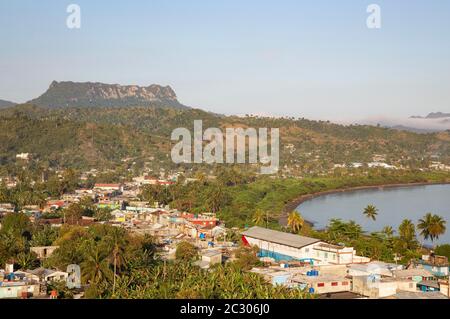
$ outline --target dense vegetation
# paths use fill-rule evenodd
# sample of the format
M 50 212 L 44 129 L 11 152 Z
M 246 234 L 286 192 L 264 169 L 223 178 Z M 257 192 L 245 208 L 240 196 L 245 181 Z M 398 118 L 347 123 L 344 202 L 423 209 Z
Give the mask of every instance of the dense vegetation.
M 300 290 L 272 286 L 259 275 L 245 272 L 253 264 L 258 262 L 254 250 L 241 248 L 236 261 L 215 267 L 210 272 L 193 265 L 197 255 L 196 249 L 190 244 L 183 242 L 179 244 L 177 259 L 173 261 L 163 261 L 158 255 L 157 246 L 151 237 L 133 235 L 120 228 L 98 224 L 87 228 L 66 225 L 59 229 L 31 224 L 26 214 L 8 214 L 3 221 L 3 226 L 0 232 L 0 263 L 13 262 L 17 268 L 25 270 L 41 266 L 65 270 L 69 264 L 80 264 L 83 285 L 87 298 L 270 298 L 305 298 L 310 296 Z M 30 250 L 30 246 L 51 244 L 60 246 L 50 258 L 40 263 Z M 74 294 L 63 285 L 52 283 L 48 289 L 56 289 L 61 298 L 69 298 Z
M 136 162 L 152 161 L 168 168 L 177 168 L 170 160 L 170 151 L 172 144 L 170 134 L 175 127 L 193 128 L 193 120 L 203 119 L 203 128 L 212 127 L 280 127 L 281 139 L 280 161 L 283 167 L 286 165 L 284 174 L 291 175 L 315 174 L 329 170 L 336 164 L 348 164 L 352 162 L 371 162 L 374 154 L 385 154 L 387 163 L 412 167 L 428 167 L 430 160 L 439 160 L 444 163 L 450 163 L 450 133 L 418 134 L 377 127 L 359 125 L 343 126 L 321 121 L 312 121 L 300 118 L 226 117 L 194 109 L 183 110 L 159 107 L 96 107 L 47 109 L 29 105 L 22 105 L 0 111 L 0 137 L 3 142 L 0 147 L 0 163 L 3 165 L 16 163 L 15 154 L 22 152 L 33 153 L 41 164 L 51 167 L 87 168 L 123 165 L 123 160 L 131 158 Z

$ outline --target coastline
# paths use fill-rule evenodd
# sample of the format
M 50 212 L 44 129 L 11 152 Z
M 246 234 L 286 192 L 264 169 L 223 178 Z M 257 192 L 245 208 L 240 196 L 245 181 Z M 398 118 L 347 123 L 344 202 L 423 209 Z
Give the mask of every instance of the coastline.
M 353 187 L 348 188 L 336 189 L 325 191 L 309 194 L 302 195 L 285 205 L 282 212 L 280 217 L 278 219 L 278 223 L 282 226 L 287 226 L 287 220 L 288 214 L 294 210 L 300 205 L 305 202 L 312 199 L 322 196 L 335 194 L 349 192 L 353 192 L 363 190 L 380 189 L 380 190 L 388 188 L 403 188 L 419 186 L 438 185 L 446 185 L 450 184 L 450 181 L 441 181 L 439 182 L 426 182 L 404 183 L 385 184 Z

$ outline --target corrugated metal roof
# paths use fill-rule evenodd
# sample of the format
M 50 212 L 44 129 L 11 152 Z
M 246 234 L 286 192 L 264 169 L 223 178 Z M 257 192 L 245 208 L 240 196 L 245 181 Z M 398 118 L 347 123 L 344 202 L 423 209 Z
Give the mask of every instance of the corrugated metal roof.
M 270 242 L 288 246 L 296 248 L 301 248 L 310 245 L 314 243 L 320 242 L 320 240 L 318 239 L 297 235 L 278 231 L 268 229 L 256 226 L 255 226 L 241 233 L 245 236 Z

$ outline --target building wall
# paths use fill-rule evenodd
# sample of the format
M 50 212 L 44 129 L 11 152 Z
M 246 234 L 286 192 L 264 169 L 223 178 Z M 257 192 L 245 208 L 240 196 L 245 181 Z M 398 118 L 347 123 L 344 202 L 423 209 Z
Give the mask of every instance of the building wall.
M 41 247 L 31 247 L 30 250 L 34 252 L 37 256 L 39 259 L 43 259 L 47 258 L 53 254 L 53 252 L 60 246 L 43 246 Z
M 449 267 L 443 266 L 434 266 L 425 264 L 423 267 L 424 269 L 430 271 L 433 275 L 438 276 L 448 276 L 449 274 Z
M 246 236 L 245 237 L 250 245 L 255 245 L 263 250 L 280 254 L 292 257 L 296 259 L 316 259 L 318 264 L 326 264 L 330 263 L 335 264 L 347 264 L 352 262 L 355 251 L 349 247 L 344 248 L 339 254 L 335 251 L 325 251 L 321 249 L 313 249 L 323 242 L 317 242 L 301 248 L 296 248 L 284 245 L 274 243 Z
M 16 286 L 0 286 L 0 299 L 7 298 L 20 298 L 23 291 L 27 291 L 28 295 L 35 296 L 39 294 L 39 285 L 18 285 Z
M 372 298 L 381 298 L 390 296 L 396 294 L 398 290 L 416 292 L 416 283 L 412 281 L 380 281 L 379 279 L 372 283 L 368 278 L 370 276 L 357 276 L 353 277 L 352 292 L 365 296 Z
M 318 294 L 334 293 L 350 291 L 351 289 L 350 280 L 348 279 L 341 279 L 343 280 L 329 281 L 330 282 L 315 283 L 311 286 L 314 288 L 314 292 Z
M 211 265 L 218 264 L 222 263 L 222 254 L 217 254 L 210 256 L 202 255 L 202 260 L 207 262 Z
M 245 237 L 249 244 L 253 246 L 255 245 L 264 250 L 276 252 L 285 255 L 290 256 L 297 259 L 314 258 L 314 252 L 313 248 L 314 244 L 304 247 L 300 249 L 283 245 L 278 244 L 265 241 L 246 236 Z

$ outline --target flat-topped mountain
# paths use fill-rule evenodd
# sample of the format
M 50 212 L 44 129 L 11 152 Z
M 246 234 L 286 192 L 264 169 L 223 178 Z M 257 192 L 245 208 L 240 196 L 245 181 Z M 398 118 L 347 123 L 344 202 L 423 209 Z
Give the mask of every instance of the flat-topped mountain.
M 0 98 L 0 108 L 6 108 L 11 107 L 17 104 L 15 103 L 10 101 L 2 100 Z
M 156 106 L 180 108 L 185 108 L 187 107 L 178 102 L 176 94 L 170 86 L 152 85 L 145 87 L 134 85 L 125 85 L 84 82 L 79 83 L 66 81 L 62 82 L 53 81 L 47 91 L 39 97 L 28 102 L 43 107 L 55 108 L 68 107 L 115 107 L 138 106 Z

